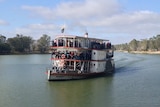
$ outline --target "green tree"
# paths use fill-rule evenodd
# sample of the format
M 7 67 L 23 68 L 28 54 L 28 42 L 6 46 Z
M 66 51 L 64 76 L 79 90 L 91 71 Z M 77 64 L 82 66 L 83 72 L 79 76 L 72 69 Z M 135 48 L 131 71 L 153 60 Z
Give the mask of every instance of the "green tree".
M 139 44 L 139 46 L 142 52 L 143 51 L 148 51 L 149 43 L 148 45 L 148 40 L 147 39 L 143 39 Z
M 121 44 L 115 45 L 114 44 L 115 50 L 120 50 L 129 51 L 129 46 L 126 42 L 125 44 Z
M 156 37 L 155 44 L 157 49 L 160 50 L 160 35 L 157 35 Z
M 138 42 L 136 39 L 134 39 L 129 43 L 129 47 L 131 51 L 136 51 L 137 50 Z
M 37 42 L 38 46 L 38 50 L 42 53 L 44 53 L 49 50 L 50 38 L 51 37 L 45 34 L 44 35 L 43 34 L 41 38 L 40 36 L 40 40 L 39 38 Z
M 17 34 L 17 36 L 13 38 L 10 38 L 7 40 L 8 42 L 11 46 L 13 51 L 22 52 L 26 52 L 30 51 L 30 45 L 31 45 L 33 41 L 31 37 L 29 36 L 25 36 Z
M 0 54 L 10 53 L 11 52 L 11 48 L 9 44 L 7 43 L 0 43 Z
M 156 49 L 155 41 L 154 38 L 150 38 L 148 41 L 148 49 L 151 50 L 151 51 Z
M 144 39 L 140 41 L 138 41 L 135 39 L 132 40 L 128 45 L 126 44 L 121 44 L 115 45 L 116 50 L 127 50 L 127 45 L 129 48 L 128 52 L 129 51 L 160 51 L 160 34 L 155 36 L 154 36 L 149 39 Z

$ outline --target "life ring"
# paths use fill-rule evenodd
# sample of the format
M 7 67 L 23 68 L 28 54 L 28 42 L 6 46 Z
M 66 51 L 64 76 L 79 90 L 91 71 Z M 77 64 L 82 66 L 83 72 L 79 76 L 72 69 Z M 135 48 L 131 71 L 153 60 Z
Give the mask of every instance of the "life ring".
M 63 59 L 65 59 L 65 54 L 62 54 L 61 57 Z

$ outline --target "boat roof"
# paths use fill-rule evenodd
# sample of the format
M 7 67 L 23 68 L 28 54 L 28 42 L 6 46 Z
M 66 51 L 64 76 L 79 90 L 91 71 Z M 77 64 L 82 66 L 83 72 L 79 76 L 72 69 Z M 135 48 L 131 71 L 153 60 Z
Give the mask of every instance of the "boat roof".
M 81 38 L 86 39 L 87 38 L 93 40 L 106 41 L 110 41 L 106 39 L 93 38 L 80 36 L 72 35 L 56 35 L 56 38 Z

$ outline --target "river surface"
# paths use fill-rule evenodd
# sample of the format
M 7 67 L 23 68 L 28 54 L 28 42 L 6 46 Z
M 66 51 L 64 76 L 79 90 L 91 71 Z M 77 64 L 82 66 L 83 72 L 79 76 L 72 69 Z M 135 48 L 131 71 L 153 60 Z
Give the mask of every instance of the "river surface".
M 52 82 L 47 82 L 47 76 L 45 73 L 46 68 L 50 66 L 50 55 L 42 55 L 38 54 L 30 55 L 0 55 L 0 107 L 160 107 L 160 55 L 150 55 L 132 54 L 116 52 L 114 57 L 116 66 L 115 74 L 111 76 L 95 78 L 91 79 L 79 80 L 70 81 Z

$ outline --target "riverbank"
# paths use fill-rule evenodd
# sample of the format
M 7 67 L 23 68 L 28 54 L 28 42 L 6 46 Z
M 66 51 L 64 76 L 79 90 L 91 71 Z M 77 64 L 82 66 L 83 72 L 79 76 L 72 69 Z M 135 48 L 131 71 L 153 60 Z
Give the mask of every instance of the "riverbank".
M 42 53 L 38 51 L 33 51 L 35 52 L 17 52 L 5 53 L 0 53 L 0 55 L 20 55 L 33 54 L 50 54 L 50 52 L 46 52 Z
M 117 50 L 115 51 L 128 53 L 141 54 L 156 54 L 160 55 L 160 51 L 128 51 L 130 52 L 123 50 Z
M 159 54 L 160 56 L 160 51 L 132 51 L 128 53 L 142 54 Z

